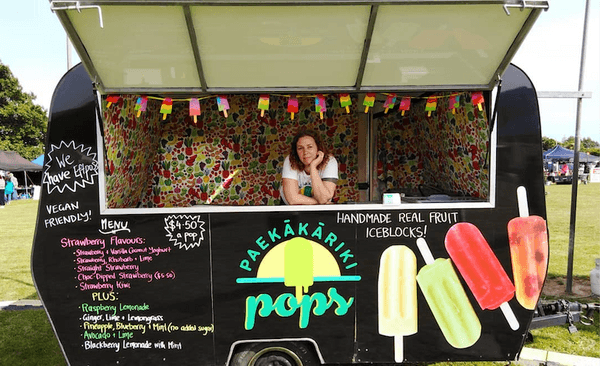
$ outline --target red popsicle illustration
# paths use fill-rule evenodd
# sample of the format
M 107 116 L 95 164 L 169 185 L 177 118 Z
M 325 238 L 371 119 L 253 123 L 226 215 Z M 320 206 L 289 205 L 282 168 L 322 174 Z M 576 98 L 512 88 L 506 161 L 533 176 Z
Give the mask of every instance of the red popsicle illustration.
M 447 233 L 445 239 L 445 246 L 450 256 L 482 309 L 494 310 L 500 307 L 511 328 L 516 331 L 520 325 L 508 303 L 514 296 L 515 289 L 499 261 L 480 231 L 474 224 L 463 222 L 452 226 Z
M 401 101 L 399 106 L 399 110 L 402 110 L 401 115 L 404 116 L 405 112 L 406 110 L 407 112 L 410 108 L 411 102 L 411 98 L 409 97 L 403 97 Z
M 472 103 L 475 107 L 475 104 L 478 108 L 480 112 L 481 111 L 483 110 L 482 104 L 484 103 L 484 98 L 482 92 L 476 92 L 472 94 Z
M 294 118 L 294 114 L 297 113 L 298 113 L 298 101 L 295 95 L 291 95 L 288 101 L 287 112 L 290 113 L 291 113 L 291 120 L 295 119 Z
M 107 108 L 111 106 L 112 103 L 117 103 L 119 99 L 119 96 L 117 95 L 108 95 L 106 101 L 107 99 Z
M 531 310 L 535 309 L 539 297 L 541 292 L 546 274 L 548 262 L 548 237 L 546 223 L 544 219 L 538 216 L 530 216 L 528 206 L 526 188 L 521 186 L 517 188 L 517 193 L 519 212 L 520 217 L 515 218 L 509 221 L 508 226 L 508 233 L 510 246 L 512 267 L 516 291 L 516 297 L 519 303 L 525 308 Z
M 201 110 L 198 98 L 192 98 L 190 99 L 189 108 L 189 114 L 193 117 L 195 125 L 197 122 L 197 116 L 201 115 Z

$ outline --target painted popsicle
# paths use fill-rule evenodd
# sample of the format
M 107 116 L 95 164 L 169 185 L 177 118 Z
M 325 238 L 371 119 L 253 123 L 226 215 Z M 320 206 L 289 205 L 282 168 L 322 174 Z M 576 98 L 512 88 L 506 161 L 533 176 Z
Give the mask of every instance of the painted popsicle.
M 119 96 L 117 95 L 108 95 L 106 101 L 107 99 L 107 108 L 111 106 L 113 102 L 114 103 L 117 103 L 119 99 Z
M 482 111 L 483 109 L 482 105 L 484 102 L 483 92 L 476 92 L 472 94 L 472 103 L 475 107 L 475 105 L 478 107 L 479 111 Z
M 350 110 L 349 108 L 351 105 L 351 99 L 349 94 L 340 94 L 340 106 L 346 109 L 346 111 L 349 115 L 350 112 Z
M 415 253 L 405 245 L 394 245 L 387 248 L 383 253 L 380 260 L 378 283 L 378 328 L 380 334 L 394 337 L 394 349 L 395 361 L 399 363 L 404 362 L 403 337 L 417 332 L 417 290 L 416 277 L 417 267 Z
M 226 96 L 224 95 L 219 95 L 217 96 L 217 100 L 218 110 L 222 112 L 227 119 L 228 115 L 227 110 L 231 108 L 230 107 Z
M 384 104 L 385 112 L 383 113 L 387 113 L 389 109 L 393 108 L 396 101 L 396 94 L 394 93 L 389 93 Z
M 261 117 L 265 117 L 264 116 L 265 111 L 269 109 L 269 95 L 267 94 L 263 94 L 259 96 L 258 107 L 261 111 Z
M 433 112 L 436 110 L 437 104 L 437 98 L 435 97 L 429 97 L 427 100 L 425 110 L 426 111 L 428 112 L 428 117 L 430 117 L 432 112 Z
M 138 97 L 136 102 L 135 109 L 137 112 L 137 117 L 140 117 L 141 113 L 142 112 L 146 111 L 147 107 L 147 97 L 145 96 L 141 96 L 139 97 Z
M 204 204 L 211 204 L 214 199 L 225 189 L 228 189 L 231 185 L 232 182 L 235 177 L 240 171 L 240 169 L 236 169 L 223 183 L 219 186 L 207 200 Z
M 416 277 L 417 282 L 445 338 L 449 344 L 456 348 L 466 348 L 475 344 L 481 335 L 481 324 L 462 286 L 450 259 L 439 258 L 434 260 L 427 243 L 422 237 L 417 240 L 417 245 L 425 261 L 426 265 L 422 267 Z
M 195 125 L 197 122 L 197 116 L 201 115 L 201 111 L 200 104 L 198 98 L 192 98 L 190 99 L 189 108 L 189 114 L 193 117 Z
M 291 120 L 295 119 L 294 118 L 294 114 L 297 113 L 298 113 L 298 101 L 295 95 L 291 95 L 289 99 L 288 100 L 287 112 L 290 113 L 291 113 Z
M 531 310 L 535 309 L 541 292 L 546 274 L 548 262 L 548 238 L 546 222 L 542 217 L 529 215 L 526 188 L 521 186 L 517 188 L 519 217 L 510 220 L 508 224 L 508 231 L 514 280 L 517 300 L 524 308 Z
M 165 120 L 167 115 L 168 114 L 172 113 L 172 99 L 170 98 L 165 98 L 161 106 L 160 113 L 164 114 L 163 115 L 163 120 Z
M 460 105 L 459 100 L 460 96 L 458 94 L 454 94 L 449 97 L 449 107 L 453 108 L 452 109 L 452 113 L 455 114 L 457 107 L 458 109 Z
M 323 95 L 321 94 L 317 94 L 315 98 L 315 104 L 316 112 L 320 113 L 320 119 L 323 119 L 323 114 L 327 109 L 325 99 Z
M 367 93 L 365 97 L 363 102 L 363 106 L 365 106 L 365 113 L 369 113 L 368 112 L 369 107 L 373 107 L 374 105 L 375 100 L 376 96 L 376 93 Z
M 514 295 L 515 289 L 499 261 L 480 231 L 474 224 L 462 222 L 453 225 L 448 231 L 445 238 L 445 246 L 450 256 L 467 284 L 483 310 L 487 309 L 492 310 L 500 307 L 511 329 L 515 330 L 519 329 L 519 324 L 508 302 Z
M 307 239 L 300 237 L 296 237 L 287 241 L 284 248 L 284 284 L 288 287 L 295 287 L 295 292 L 298 303 L 302 301 L 303 292 L 307 292 L 309 288 L 314 282 L 313 273 L 314 269 L 313 250 L 311 242 Z
M 401 115 L 404 116 L 405 112 L 406 110 L 407 112 L 410 108 L 411 102 L 411 98 L 409 97 L 403 97 L 401 101 L 399 106 L 399 110 L 402 110 Z

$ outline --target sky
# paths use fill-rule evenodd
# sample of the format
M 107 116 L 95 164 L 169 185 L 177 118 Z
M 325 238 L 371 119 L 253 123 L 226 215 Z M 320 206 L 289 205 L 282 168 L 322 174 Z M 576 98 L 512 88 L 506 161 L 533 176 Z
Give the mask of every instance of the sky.
M 50 3 L 46 0 L 24 0 L 14 1 L 0 0 L 0 61 L 9 67 L 25 91 L 36 95 L 34 102 L 49 110 L 51 98 L 56 85 L 67 70 L 67 47 L 66 34 L 56 16 L 50 9 Z M 512 61 L 530 77 L 537 91 L 567 91 L 574 92 L 578 90 L 582 46 L 585 0 L 550 0 L 550 9 L 542 13 Z M 590 0 L 585 63 L 582 91 L 591 92 L 592 98 L 583 99 L 580 122 L 580 137 L 600 142 L 600 1 Z M 559 141 L 575 135 L 577 115 L 577 99 L 541 98 L 539 102 L 542 127 L 542 135 Z M 80 61 L 73 49 L 72 54 L 72 65 Z

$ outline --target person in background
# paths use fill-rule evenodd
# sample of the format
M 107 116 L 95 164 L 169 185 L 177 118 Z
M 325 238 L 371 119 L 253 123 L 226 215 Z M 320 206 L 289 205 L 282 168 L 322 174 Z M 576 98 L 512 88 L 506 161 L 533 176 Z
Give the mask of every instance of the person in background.
M 4 200 L 5 194 L 5 181 L 4 176 L 1 172 L 0 174 L 0 209 L 3 209 L 5 206 L 5 198 Z
M 13 191 L 12 198 L 13 200 L 17 200 L 18 198 L 18 194 L 17 189 L 19 185 L 18 184 L 18 180 L 14 174 L 10 173 L 9 175 L 11 180 L 13 184 Z
M 7 205 L 10 203 L 14 189 L 14 185 L 9 176 L 6 176 L 5 179 L 5 189 L 4 193 L 5 201 Z
M 281 196 L 285 204 L 298 205 L 326 204 L 331 203 L 336 190 L 338 178 L 338 165 L 336 159 L 331 155 L 319 136 L 315 131 L 302 130 L 293 138 L 290 154 L 286 157 L 283 165 L 282 174 Z

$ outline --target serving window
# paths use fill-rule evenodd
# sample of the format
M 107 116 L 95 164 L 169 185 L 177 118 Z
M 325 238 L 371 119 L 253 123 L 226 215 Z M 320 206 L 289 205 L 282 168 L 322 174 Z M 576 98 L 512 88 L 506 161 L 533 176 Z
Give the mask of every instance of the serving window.
M 472 92 L 445 92 L 438 95 L 411 95 L 409 110 L 397 110 L 403 96 L 398 96 L 394 107 L 385 112 L 383 107 L 387 94 L 377 94 L 375 104 L 367 114 L 363 105 L 364 95 L 351 95 L 352 106 L 349 113 L 340 105 L 339 94 L 325 95 L 327 109 L 322 117 L 315 111 L 315 95 L 298 95 L 298 111 L 292 120 L 287 110 L 289 95 L 270 95 L 268 108 L 262 117 L 257 105 L 259 96 L 251 94 L 228 95 L 227 118 L 218 108 L 216 96 L 199 97 L 201 113 L 195 120 L 190 114 L 190 98 L 173 98 L 171 114 L 160 113 L 164 97 L 147 97 L 147 108 L 141 112 L 136 107 L 139 95 L 119 95 L 109 107 L 106 96 L 102 99 L 105 207 L 109 209 L 124 208 L 190 208 L 224 207 L 230 210 L 234 206 L 254 207 L 261 206 L 280 206 L 281 169 L 295 133 L 302 128 L 318 130 L 338 161 L 339 178 L 335 204 L 362 203 L 378 206 L 384 193 L 401 193 L 403 203 L 444 202 L 488 202 L 490 195 L 490 133 L 486 113 L 471 102 Z M 437 102 L 433 112 L 426 111 L 426 106 L 433 96 Z

